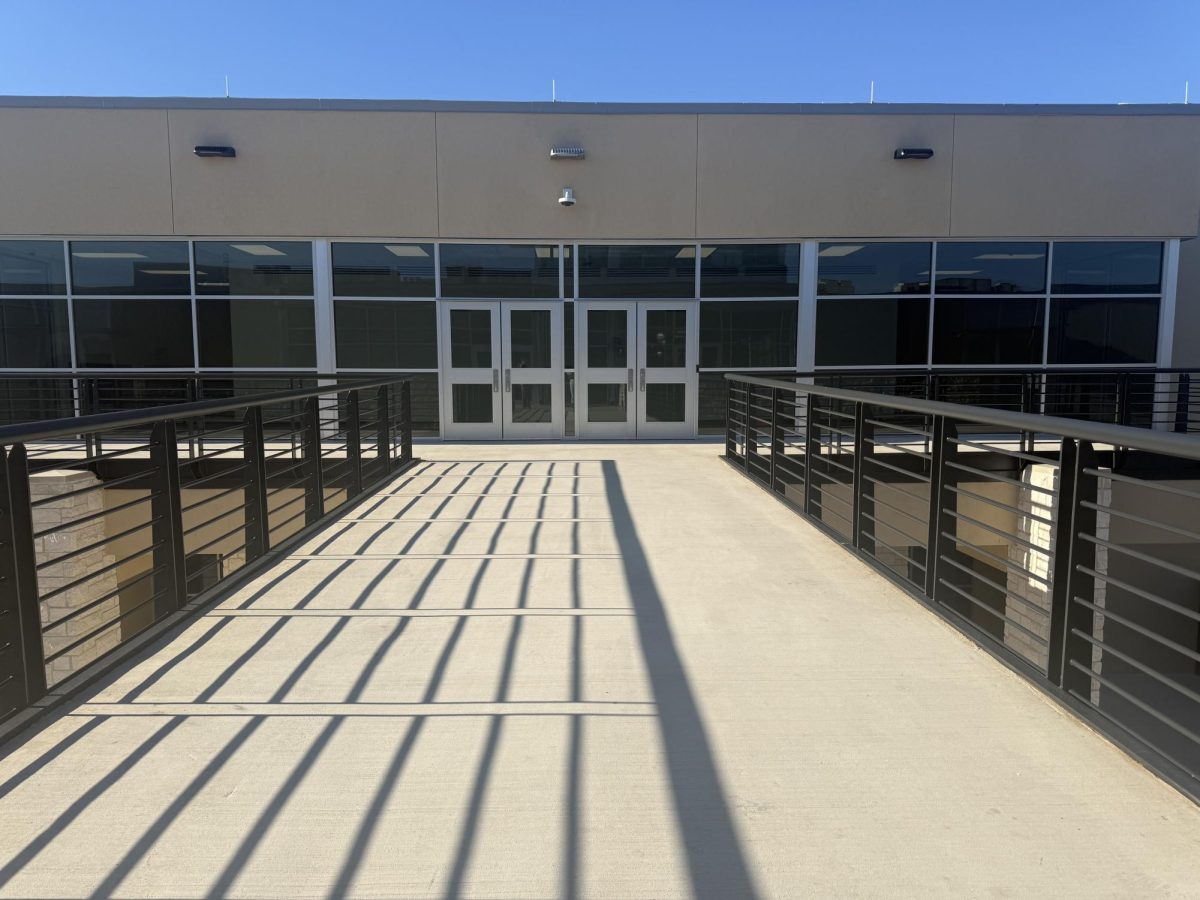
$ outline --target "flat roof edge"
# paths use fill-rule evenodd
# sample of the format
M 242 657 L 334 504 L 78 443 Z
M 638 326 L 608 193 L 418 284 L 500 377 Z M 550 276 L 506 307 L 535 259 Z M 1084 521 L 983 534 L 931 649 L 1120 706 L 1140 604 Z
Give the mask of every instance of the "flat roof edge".
M 649 114 L 870 115 L 1129 115 L 1133 116 L 1200 115 L 1200 104 L 992 104 L 936 103 L 657 103 L 442 100 L 317 99 L 168 97 L 109 97 L 0 95 L 0 108 L 30 108 L 252 110 L 440 112 L 489 112 L 539 114 Z

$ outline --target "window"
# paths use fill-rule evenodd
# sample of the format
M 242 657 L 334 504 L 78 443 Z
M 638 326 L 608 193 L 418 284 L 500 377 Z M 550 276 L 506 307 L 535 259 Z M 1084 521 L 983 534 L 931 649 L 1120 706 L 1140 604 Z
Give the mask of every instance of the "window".
M 278 296 L 285 295 L 304 296 L 313 294 L 312 259 L 312 246 L 310 242 L 247 241 L 243 242 L 195 242 L 196 292 L 202 295 L 245 295 Z
M 432 244 L 394 243 L 385 244 L 367 243 L 332 243 L 333 292 L 336 296 L 353 297 L 433 297 L 435 287 L 434 250 Z
M 799 290 L 800 245 L 796 244 L 760 244 L 707 246 L 701 247 L 701 297 L 797 297 Z
M 1046 243 L 992 242 L 982 243 L 938 242 L 937 250 L 936 292 L 946 294 L 989 293 L 1043 293 L 1045 289 L 1046 257 Z
M 1052 364 L 1152 363 L 1156 360 L 1159 304 L 1158 298 L 1065 298 L 1052 301 L 1048 362 Z
M 244 368 L 274 367 L 281 368 L 313 368 L 316 364 L 314 312 L 312 300 L 216 300 L 204 299 L 197 301 L 197 319 L 201 365 L 207 367 Z
M 565 302 L 563 311 L 564 355 L 564 369 L 571 370 L 575 368 L 575 311 L 573 302 Z
M 71 366 L 67 303 L 65 299 L 8 299 L 0 299 L 0 367 L 23 369 L 67 367 Z
M 66 293 L 65 267 L 62 241 L 0 241 L 0 294 L 15 295 L 49 295 Z
M 930 285 L 931 244 L 927 243 L 821 243 L 818 255 L 818 293 L 822 295 L 868 295 L 928 293 Z
M 499 298 L 510 297 L 533 298 L 556 298 L 560 296 L 559 273 L 558 245 L 464 244 L 442 244 L 439 251 L 442 271 L 441 295 L 446 297 L 465 298 Z
M 830 299 L 817 301 L 816 362 L 817 366 L 906 365 L 925 365 L 927 354 L 929 301 L 925 298 L 883 299 Z
M 108 295 L 187 295 L 191 293 L 190 267 L 187 243 L 182 241 L 144 241 L 130 242 L 108 241 L 72 241 L 70 245 L 72 287 L 75 294 Z
M 580 246 L 579 251 L 579 296 L 591 298 L 678 298 L 695 296 L 696 253 L 694 245 L 656 246 L 651 245 L 628 246 Z
M 705 301 L 700 304 L 700 365 L 705 368 L 773 368 L 794 369 L 796 362 L 797 324 L 797 301 L 737 301 L 725 302 Z
M 382 369 L 434 369 L 438 366 L 436 307 L 434 302 L 411 301 L 397 302 L 336 300 L 334 306 L 337 363 L 340 368 Z
M 934 365 L 979 364 L 1037 364 L 1041 363 L 1043 348 L 1044 298 L 1005 298 L 942 298 L 935 300 L 933 361 Z
M 1103 294 L 1158 293 L 1160 289 L 1162 258 L 1162 245 L 1158 242 L 1089 242 L 1083 243 L 1055 242 L 1054 249 L 1052 292 L 1056 294 Z
M 152 369 L 157 368 L 192 367 L 194 363 L 193 355 L 191 302 L 186 299 L 90 299 L 76 299 L 74 304 L 76 349 L 78 365 L 82 367 L 113 368 L 135 367 Z

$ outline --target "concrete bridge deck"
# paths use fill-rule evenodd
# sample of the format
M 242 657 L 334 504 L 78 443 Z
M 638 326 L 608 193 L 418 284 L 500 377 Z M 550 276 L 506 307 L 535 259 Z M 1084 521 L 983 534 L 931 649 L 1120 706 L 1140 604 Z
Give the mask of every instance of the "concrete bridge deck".
M 214 608 L 157 651 L 124 667 L 0 761 L 0 894 L 7 896 L 483 897 L 1200 896 L 1200 810 L 721 462 L 719 444 L 565 445 L 422 446 L 424 462 Z

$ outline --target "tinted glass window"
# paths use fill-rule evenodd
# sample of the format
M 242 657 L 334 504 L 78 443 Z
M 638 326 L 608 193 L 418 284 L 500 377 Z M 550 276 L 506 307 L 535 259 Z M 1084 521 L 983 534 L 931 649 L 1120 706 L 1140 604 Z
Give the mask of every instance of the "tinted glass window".
M 793 301 L 751 301 L 721 302 L 705 301 L 700 304 L 700 366 L 707 368 L 794 368 L 796 360 L 797 328 L 797 303 Z
M 312 268 L 312 245 L 308 242 L 248 242 L 195 242 L 195 257 L 197 293 L 213 295 L 309 295 L 313 293 Z
M 573 369 L 575 362 L 575 324 L 574 320 L 575 314 L 573 302 L 564 303 L 563 320 L 564 342 L 564 369 Z
M 586 334 L 587 366 L 594 368 L 623 368 L 627 366 L 628 355 L 627 336 L 627 311 L 622 309 L 588 309 L 586 319 Z
M 70 367 L 69 331 L 66 299 L 5 299 L 0 301 L 0 367 L 24 369 L 62 367 Z
M 1160 284 L 1162 244 L 1157 242 L 1089 242 L 1085 243 L 1055 242 L 1054 247 L 1052 289 L 1054 293 L 1158 293 Z
M 511 366 L 515 368 L 551 368 L 553 339 L 552 330 L 552 315 L 549 309 L 529 310 L 514 309 L 509 312 L 509 331 L 508 335 Z
M 573 298 L 575 294 L 574 265 L 572 251 L 572 247 L 568 245 L 563 247 L 564 263 L 563 267 L 564 277 L 564 291 L 563 296 L 567 298 Z
M 1006 242 L 970 243 L 942 242 L 937 245 L 936 290 L 941 293 L 1038 293 L 1045 291 L 1046 244 Z
M 191 301 L 187 300 L 141 299 L 77 299 L 74 303 L 75 332 L 78 364 L 82 367 L 114 367 L 168 368 L 193 366 Z
M 927 243 L 821 243 L 818 255 L 818 293 L 826 295 L 857 295 L 929 292 L 931 245 Z
M 706 246 L 701 248 L 701 297 L 798 296 L 799 287 L 799 271 L 800 249 L 799 244 L 776 244 L 772 245 L 730 245 Z
M 66 290 L 65 268 L 62 243 L 57 241 L 0 241 L 0 294 L 64 294 Z
M 508 297 L 555 298 L 559 296 L 559 268 L 558 249 L 555 245 L 449 244 L 441 244 L 440 257 L 442 273 L 441 294 L 447 297 Z
M 433 244 L 332 243 L 333 293 L 338 296 L 389 297 L 433 297 L 435 285 L 434 255 Z
M 492 314 L 489 310 L 465 309 L 451 309 L 449 318 L 451 353 L 451 366 L 457 368 L 492 368 Z
M 694 245 L 658 246 L 583 246 L 579 248 L 579 291 L 581 297 L 604 298 L 674 298 L 694 296 L 696 255 Z
M 101 242 L 70 242 L 73 291 L 78 294 L 125 295 L 133 294 L 154 295 L 191 294 L 187 243 L 178 241 L 128 242 L 105 241 Z
M 1107 298 L 1103 299 L 1065 299 L 1051 301 L 1051 324 L 1048 360 L 1051 364 L 1151 363 L 1156 360 L 1159 300 L 1155 298 Z
M 316 365 L 313 301 L 303 300 L 201 300 L 196 304 L 201 366 L 242 368 L 275 367 L 311 368 Z
M 1040 298 L 998 298 L 939 298 L 935 305 L 933 364 L 992 364 L 1041 363 L 1043 348 L 1044 300 Z
M 816 364 L 820 366 L 903 365 L 925 364 L 927 358 L 928 322 L 928 302 L 925 298 L 902 299 L 824 300 L 817 303 L 816 348 Z
M 678 368 L 686 366 L 687 342 L 687 311 L 683 309 L 648 309 L 645 314 L 645 328 L 644 341 L 646 366 L 650 368 Z
M 334 306 L 338 366 L 342 368 L 415 369 L 432 369 L 438 367 L 436 306 L 434 302 L 395 302 L 337 300 Z

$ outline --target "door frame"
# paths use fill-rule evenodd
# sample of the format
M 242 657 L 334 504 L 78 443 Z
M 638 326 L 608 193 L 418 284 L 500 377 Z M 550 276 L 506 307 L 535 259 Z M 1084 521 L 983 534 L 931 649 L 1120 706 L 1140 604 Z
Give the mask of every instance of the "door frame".
M 440 358 L 439 386 L 441 421 L 441 436 L 443 440 L 500 440 L 503 436 L 503 410 L 500 376 L 502 366 L 501 311 L 499 302 L 492 300 L 438 300 Z M 491 313 L 491 367 L 454 368 L 451 364 L 451 313 L 453 309 L 486 310 Z M 492 388 L 492 421 L 487 423 L 453 423 L 453 388 L 454 384 L 490 384 Z
M 504 440 L 537 440 L 560 439 L 564 436 L 565 412 L 563 362 L 563 300 L 499 300 L 501 341 L 501 430 Z M 549 311 L 550 317 L 551 364 L 549 368 L 519 369 L 512 366 L 511 313 L 519 310 Z M 516 422 L 513 415 L 513 386 L 520 384 L 542 384 L 549 383 L 551 394 L 551 421 L 543 423 L 526 423 Z
M 636 366 L 637 360 L 637 300 L 581 300 L 575 301 L 576 377 L 576 435 L 580 440 L 597 439 L 636 439 L 637 410 Z M 620 309 L 626 311 L 626 367 L 590 367 L 587 363 L 588 312 L 593 309 Z M 622 422 L 588 422 L 588 388 L 591 383 L 612 384 L 622 382 L 626 384 L 626 419 Z
M 690 440 L 697 436 L 698 399 L 699 303 L 693 299 L 665 300 L 637 300 L 636 317 L 637 344 L 636 357 L 637 369 L 636 436 L 640 439 L 667 439 Z M 647 311 L 656 310 L 679 310 L 685 310 L 685 364 L 680 367 L 651 368 L 647 366 L 648 344 L 645 323 Z M 683 384 L 685 388 L 684 420 L 680 422 L 647 422 L 646 385 L 655 383 Z

